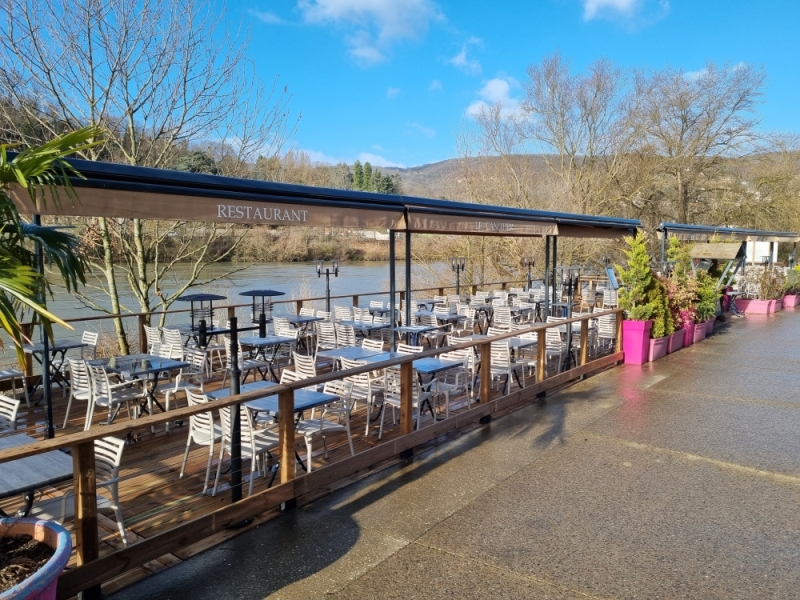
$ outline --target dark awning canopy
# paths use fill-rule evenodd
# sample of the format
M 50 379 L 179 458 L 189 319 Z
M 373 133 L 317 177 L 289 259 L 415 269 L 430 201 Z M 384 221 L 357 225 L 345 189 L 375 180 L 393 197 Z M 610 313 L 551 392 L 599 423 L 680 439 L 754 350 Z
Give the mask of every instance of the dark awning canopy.
M 79 200 L 74 205 L 63 197 L 60 206 L 39 201 L 35 207 L 26 192 L 20 188 L 12 189 L 11 195 L 21 212 L 31 214 L 97 217 L 203 221 L 250 224 L 299 225 L 471 235 L 605 237 L 615 238 L 633 234 L 642 224 L 637 220 L 532 210 L 507 207 L 297 185 L 71 159 L 73 165 L 86 179 L 72 178 Z
M 665 235 L 669 237 L 674 236 L 681 240 L 688 241 L 706 241 L 716 234 L 723 240 L 771 242 L 795 242 L 800 241 L 800 234 L 792 232 L 779 232 L 718 226 L 696 225 L 673 223 L 661 223 L 657 229 L 660 237 Z

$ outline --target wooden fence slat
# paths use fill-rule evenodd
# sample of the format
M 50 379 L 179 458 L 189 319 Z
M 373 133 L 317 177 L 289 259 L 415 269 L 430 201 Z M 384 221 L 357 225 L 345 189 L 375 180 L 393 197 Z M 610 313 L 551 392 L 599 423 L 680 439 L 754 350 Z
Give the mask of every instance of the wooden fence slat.
M 413 372 L 413 362 L 407 362 L 401 365 L 400 376 L 401 389 L 400 424 L 402 434 L 410 434 L 413 430 L 413 395 L 414 391 Z M 421 419 L 421 406 L 417 406 L 417 419 Z
M 585 321 L 581 321 L 580 342 L 580 360 L 579 365 L 582 366 L 586 364 L 588 360 L 588 338 L 589 324 L 588 320 L 583 320 Z
M 99 555 L 98 520 L 97 515 L 96 480 L 96 468 L 94 446 L 94 442 L 87 442 L 73 447 L 73 463 L 76 543 L 77 565 L 80 566 L 98 559 Z M 94 585 L 84 591 L 83 598 L 87 600 L 99 599 L 101 595 L 99 585 Z
M 487 342 L 480 345 L 480 402 L 485 403 L 489 402 L 491 394 L 491 383 L 492 379 L 491 372 L 491 342 Z

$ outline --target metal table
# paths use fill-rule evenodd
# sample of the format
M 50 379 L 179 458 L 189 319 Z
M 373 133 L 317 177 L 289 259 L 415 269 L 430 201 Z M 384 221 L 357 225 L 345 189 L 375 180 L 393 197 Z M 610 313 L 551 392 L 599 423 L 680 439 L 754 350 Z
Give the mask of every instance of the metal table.
M 332 359 L 338 363 L 341 359 L 354 360 L 362 360 L 371 356 L 382 353 L 382 351 L 365 349 L 365 348 L 358 346 L 350 346 L 341 348 L 326 350 L 322 350 L 317 353 L 318 357 L 328 358 Z
M 390 323 L 372 323 L 359 321 L 355 321 L 345 320 L 338 323 L 340 325 L 351 326 L 355 331 L 355 329 L 359 330 L 363 332 L 368 332 L 386 329 L 390 327 Z
M 59 450 L 55 450 L 3 463 L 0 469 L 0 499 L 20 494 L 24 495 L 24 507 L 18 511 L 18 516 L 26 516 L 32 507 L 36 490 L 48 486 L 71 479 L 73 475 L 73 462 L 71 456 Z M 38 441 L 24 434 L 18 434 L 0 438 L 0 450 L 34 443 Z M 1 510 L 0 516 L 6 516 Z
M 438 329 L 440 327 L 416 325 L 412 326 L 402 326 L 394 328 L 396 332 L 405 333 L 407 341 L 412 345 L 416 347 L 419 334 Z
M 156 405 L 163 412 L 167 412 L 156 398 L 153 390 L 157 387 L 159 375 L 163 372 L 167 372 L 188 367 L 190 363 L 146 354 L 138 354 L 88 361 L 91 365 L 104 367 L 108 371 L 118 374 L 123 380 L 146 379 L 153 382 L 151 389 L 145 385 L 148 400 Z M 139 408 L 151 415 L 151 410 L 142 403 Z
M 61 374 L 61 370 L 66 359 L 66 352 L 71 349 L 88 347 L 88 344 L 78 341 L 69 341 L 59 340 L 49 345 L 51 382 L 56 382 L 65 393 L 66 389 L 62 384 L 67 382 Z M 42 366 L 42 361 L 43 343 L 22 346 L 24 353 L 29 354 Z M 43 375 L 40 375 L 39 380 L 34 384 L 30 393 L 33 394 L 43 381 Z

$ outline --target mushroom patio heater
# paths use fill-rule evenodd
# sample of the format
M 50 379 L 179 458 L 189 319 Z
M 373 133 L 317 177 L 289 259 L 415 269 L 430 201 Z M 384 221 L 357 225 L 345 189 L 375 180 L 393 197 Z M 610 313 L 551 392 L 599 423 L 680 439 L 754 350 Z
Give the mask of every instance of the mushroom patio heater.
M 522 260 L 523 265 L 527 270 L 527 291 L 530 292 L 532 285 L 532 269 L 535 265 L 535 257 L 527 257 Z
M 242 296 L 248 296 L 252 298 L 251 317 L 252 323 L 258 326 L 259 337 L 263 338 L 266 337 L 266 327 L 267 323 L 272 321 L 272 312 L 273 308 L 272 301 L 272 297 L 284 295 L 284 292 L 272 290 L 248 290 L 239 294 Z M 258 302 L 257 298 L 260 298 L 260 302 Z
M 218 300 L 224 300 L 228 298 L 222 295 L 207 293 L 197 293 L 180 296 L 177 300 L 181 301 L 190 302 L 190 307 L 191 329 L 193 332 L 198 330 L 201 321 L 205 321 L 206 327 L 210 324 L 214 317 L 213 301 Z M 198 306 L 194 306 L 197 302 Z

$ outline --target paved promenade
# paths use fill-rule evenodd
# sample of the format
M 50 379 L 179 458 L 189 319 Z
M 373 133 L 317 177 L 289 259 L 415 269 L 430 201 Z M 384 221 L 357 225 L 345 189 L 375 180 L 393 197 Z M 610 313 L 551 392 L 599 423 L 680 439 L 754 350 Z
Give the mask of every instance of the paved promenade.
M 523 409 L 284 517 L 246 533 L 115 595 L 113 599 L 329 599 L 668 598 L 729 599 L 800 598 L 800 309 L 768 317 L 751 316 L 717 328 L 712 338 L 645 367 L 619 367 L 580 383 L 538 405 Z

